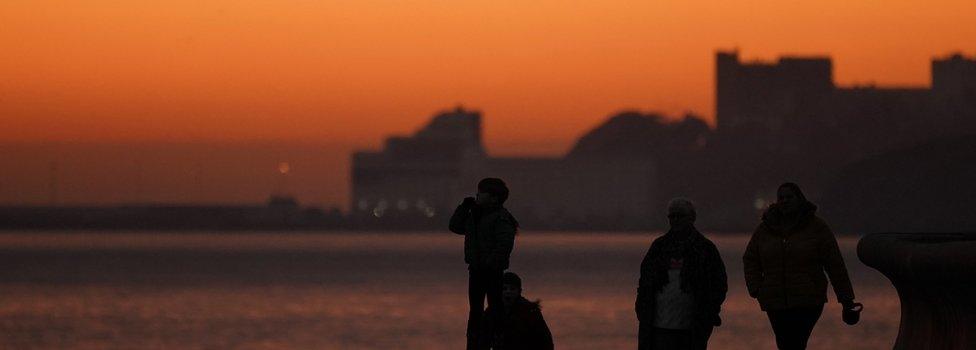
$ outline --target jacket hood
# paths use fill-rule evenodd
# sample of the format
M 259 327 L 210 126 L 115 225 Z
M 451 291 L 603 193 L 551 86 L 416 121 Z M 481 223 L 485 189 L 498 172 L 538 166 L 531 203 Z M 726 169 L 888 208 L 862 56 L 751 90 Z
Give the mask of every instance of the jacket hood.
M 814 217 L 818 206 L 808 201 L 803 201 L 795 214 L 789 215 L 785 213 L 781 205 L 775 203 L 769 206 L 762 216 L 762 223 L 773 232 L 779 234 L 802 227 L 810 222 Z

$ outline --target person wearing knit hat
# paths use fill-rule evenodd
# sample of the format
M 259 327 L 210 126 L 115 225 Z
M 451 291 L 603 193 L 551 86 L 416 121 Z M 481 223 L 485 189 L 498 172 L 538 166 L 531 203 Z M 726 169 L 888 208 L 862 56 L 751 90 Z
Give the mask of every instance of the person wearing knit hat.
M 522 295 L 522 280 L 515 272 L 508 271 L 503 276 L 503 304 L 505 308 L 503 327 L 498 330 L 499 336 L 499 342 L 494 345 L 496 349 L 515 350 L 550 350 L 554 348 L 552 336 L 541 310 L 541 304 L 539 300 L 531 301 Z M 492 311 L 490 306 L 488 312 Z
M 467 349 L 481 349 L 490 347 L 496 340 L 498 332 L 503 326 L 504 306 L 502 300 L 502 283 L 503 273 L 509 266 L 509 261 L 519 223 L 503 205 L 509 195 L 509 190 L 505 182 L 497 178 L 485 178 L 478 183 L 476 197 L 466 197 L 456 209 L 449 222 L 449 230 L 464 237 L 464 260 L 468 264 L 469 276 L 468 292 L 469 300 L 469 313 L 467 327 Z M 485 313 L 485 302 L 486 297 L 490 313 Z

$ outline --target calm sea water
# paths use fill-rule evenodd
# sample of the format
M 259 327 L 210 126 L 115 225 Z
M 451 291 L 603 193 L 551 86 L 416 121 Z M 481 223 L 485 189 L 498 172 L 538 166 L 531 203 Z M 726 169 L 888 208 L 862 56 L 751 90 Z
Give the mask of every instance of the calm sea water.
M 316 233 L 63 233 L 0 233 L 0 348 L 113 349 L 463 349 L 466 312 L 466 270 L 462 257 L 462 238 L 449 233 L 406 234 Z M 636 320 L 632 308 L 641 259 L 655 234 L 521 233 L 518 239 L 511 266 L 523 277 L 526 297 L 542 299 L 543 312 L 554 334 L 557 349 L 635 349 Z M 810 349 L 891 349 L 897 332 L 900 306 L 894 289 L 882 275 L 860 263 L 855 255 L 856 238 L 840 239 L 858 298 L 867 306 L 859 325 L 851 327 L 840 322 L 840 308 L 832 299 L 811 338 Z M 741 270 L 741 257 L 748 235 L 709 235 L 719 246 L 729 272 L 730 292 L 722 314 L 724 325 L 715 330 L 710 343 L 712 349 L 774 349 L 773 337 L 765 315 L 746 293 Z

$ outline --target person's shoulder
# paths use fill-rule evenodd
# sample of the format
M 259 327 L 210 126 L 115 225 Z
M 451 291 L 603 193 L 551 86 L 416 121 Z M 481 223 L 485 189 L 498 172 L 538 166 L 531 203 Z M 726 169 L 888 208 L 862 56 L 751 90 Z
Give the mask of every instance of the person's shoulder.
M 704 235 L 701 235 L 701 239 L 696 243 L 699 249 L 711 255 L 720 255 L 718 247 L 711 239 Z
M 773 229 L 768 222 L 764 219 L 762 219 L 759 223 L 754 230 L 754 234 L 757 235 L 771 234 L 773 230 Z
M 500 222 L 505 223 L 511 225 L 518 226 L 518 221 L 511 212 L 506 209 L 507 208 L 502 207 L 492 213 L 493 217 L 496 222 Z
M 510 217 L 511 213 L 507 209 L 503 207 L 500 207 L 491 209 L 484 211 L 483 217 L 488 218 L 503 218 Z
M 499 217 L 503 219 L 510 220 L 514 217 L 510 211 L 507 208 L 501 207 L 494 214 L 499 216 Z
M 541 305 L 541 300 L 531 301 L 523 297 L 517 302 L 523 312 L 530 313 L 541 313 L 542 306 Z
M 830 232 L 829 225 L 826 220 L 817 215 L 813 215 L 810 219 L 808 225 L 809 229 L 819 232 L 824 233 Z
M 702 234 L 702 238 L 699 242 L 700 245 L 704 246 L 704 247 L 717 249 L 717 245 L 708 237 Z
M 662 234 L 657 237 L 654 238 L 651 243 L 650 248 L 652 249 L 657 247 L 663 243 L 665 239 L 665 234 Z

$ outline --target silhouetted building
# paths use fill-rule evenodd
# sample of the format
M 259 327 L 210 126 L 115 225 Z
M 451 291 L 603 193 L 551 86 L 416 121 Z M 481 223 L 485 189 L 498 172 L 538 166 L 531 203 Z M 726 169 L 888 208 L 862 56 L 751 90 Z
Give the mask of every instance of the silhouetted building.
M 702 149 L 709 129 L 698 117 L 689 117 L 679 123 L 665 123 L 662 117 L 631 112 L 621 113 L 582 137 L 566 157 L 533 158 L 489 157 L 481 144 L 481 117 L 479 113 L 458 108 L 434 116 L 431 122 L 409 137 L 390 137 L 380 152 L 358 152 L 353 155 L 352 174 L 352 216 L 366 223 L 384 221 L 389 225 L 414 225 L 418 216 L 430 217 L 442 225 L 444 215 L 451 212 L 463 197 L 474 195 L 474 184 L 482 177 L 500 177 L 509 184 L 512 194 L 506 205 L 520 220 L 525 227 L 589 229 L 595 228 L 637 229 L 663 224 L 663 219 L 646 215 L 662 202 L 658 166 L 662 160 L 680 151 L 673 146 Z
M 931 138 L 976 130 L 976 69 L 976 60 L 966 59 L 959 54 L 932 62 L 932 88 L 908 87 L 880 88 L 872 86 L 839 87 L 832 80 L 832 61 L 826 57 L 782 57 L 776 62 L 740 62 L 737 51 L 716 53 L 716 106 L 717 132 L 732 135 L 747 135 L 758 140 L 768 151 L 790 154 L 804 154 L 813 149 L 824 152 L 839 151 L 847 157 L 842 161 L 849 161 L 897 147 L 909 146 Z
M 706 216 L 716 214 L 721 226 L 747 228 L 732 223 L 736 217 L 744 217 L 751 211 L 756 214 L 774 195 L 763 188 L 773 188 L 779 182 L 790 180 L 805 184 L 813 198 L 819 198 L 841 170 L 849 164 L 899 149 L 909 148 L 931 140 L 951 138 L 976 132 L 976 61 L 957 54 L 932 61 L 932 88 L 912 87 L 838 86 L 833 82 L 831 60 L 825 57 L 784 57 L 775 62 L 741 62 L 737 52 L 717 52 L 716 57 L 716 128 L 706 162 L 696 165 L 701 172 L 729 174 L 721 180 L 689 179 L 697 184 L 691 188 L 703 188 L 697 198 L 714 207 L 704 211 Z M 903 169 L 887 169 L 893 178 L 899 178 Z
M 963 118 L 969 118 L 969 120 L 962 120 L 961 122 L 973 124 L 976 117 L 976 82 L 976 59 L 969 59 L 957 53 L 945 58 L 933 60 L 932 65 L 932 91 L 935 96 L 937 105 L 941 106 L 950 119 Z
M 426 228 L 443 226 L 445 216 L 464 197 L 474 195 L 474 184 L 483 177 L 503 177 L 513 192 L 507 205 L 527 229 L 643 229 L 663 227 L 664 219 L 652 215 L 661 211 L 664 199 L 681 195 L 696 198 L 701 205 L 699 220 L 703 229 L 749 230 L 775 194 L 770 191 L 785 180 L 802 183 L 813 200 L 818 200 L 843 167 L 872 157 L 937 139 L 976 133 L 976 61 L 957 54 L 932 61 L 932 87 L 836 86 L 830 57 L 783 57 L 774 62 L 741 62 L 737 52 L 716 53 L 716 129 L 710 129 L 700 118 L 690 115 L 679 121 L 666 121 L 660 116 L 630 111 L 620 112 L 581 137 L 565 156 L 543 158 L 489 157 L 482 144 L 480 113 L 459 108 L 435 115 L 431 122 L 410 136 L 389 137 L 381 151 L 353 154 L 351 217 L 354 226 L 385 228 Z
M 801 58 L 797 57 L 782 57 L 775 63 L 756 62 L 740 63 L 737 52 L 718 52 L 716 59 L 716 90 L 717 126 L 719 130 L 758 129 L 774 132 L 782 131 L 788 123 L 810 116 L 810 111 L 821 105 L 834 89 L 832 78 L 832 65 L 830 59 L 826 57 Z
M 354 216 L 370 215 L 379 218 L 390 216 L 415 217 L 419 214 L 426 218 L 449 213 L 462 197 L 473 195 L 473 187 L 477 180 L 476 168 L 483 163 L 485 157 L 481 141 L 481 113 L 459 109 L 438 114 L 423 128 L 410 137 L 392 137 L 387 139 L 381 152 L 355 152 L 352 158 L 352 192 L 350 209 Z

